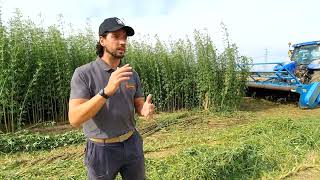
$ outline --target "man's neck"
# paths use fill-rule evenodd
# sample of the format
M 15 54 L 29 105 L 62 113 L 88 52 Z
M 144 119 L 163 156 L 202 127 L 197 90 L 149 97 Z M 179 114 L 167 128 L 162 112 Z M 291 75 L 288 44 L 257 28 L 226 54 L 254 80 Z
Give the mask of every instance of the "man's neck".
M 118 67 L 120 63 L 120 59 L 119 58 L 117 59 L 112 56 L 112 55 L 105 53 L 104 54 L 101 58 L 102 60 L 110 66 L 112 67 L 110 68 L 116 69 Z

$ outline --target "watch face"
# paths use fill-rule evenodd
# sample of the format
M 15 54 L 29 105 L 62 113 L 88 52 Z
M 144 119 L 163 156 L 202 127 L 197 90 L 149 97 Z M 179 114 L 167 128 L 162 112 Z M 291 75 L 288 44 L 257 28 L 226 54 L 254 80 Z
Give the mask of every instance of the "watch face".
M 104 89 L 102 89 L 99 91 L 99 95 L 100 95 L 107 99 L 110 98 L 104 93 Z

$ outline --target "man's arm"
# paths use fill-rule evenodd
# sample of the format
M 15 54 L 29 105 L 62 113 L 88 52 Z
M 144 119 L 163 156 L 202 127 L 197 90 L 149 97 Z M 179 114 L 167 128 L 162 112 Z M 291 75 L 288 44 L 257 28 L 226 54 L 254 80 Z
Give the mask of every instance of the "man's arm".
M 150 93 L 147 97 L 145 102 L 144 103 L 144 99 L 143 97 L 139 97 L 134 99 L 134 103 L 136 111 L 137 114 L 141 116 L 147 117 L 152 115 L 153 113 L 154 115 L 154 105 L 152 103 L 151 97 L 152 97 Z
M 106 99 L 98 94 L 97 95 L 90 99 L 91 100 L 85 99 L 71 99 L 69 102 L 69 111 L 68 113 L 69 117 L 69 121 L 72 126 L 77 127 L 78 127 L 83 123 L 91 118 L 97 114 L 97 113 L 105 103 L 106 101 Z
M 142 97 L 137 97 L 139 98 L 135 98 L 134 101 L 135 109 L 136 113 L 140 116 L 143 116 L 141 112 L 141 111 L 143 107 L 144 102 L 144 98 Z
M 97 114 L 97 113 L 105 103 L 106 99 L 100 95 L 98 94 L 90 99 L 87 99 L 77 98 L 69 100 L 69 112 L 68 112 L 70 124 L 75 127 L 78 127 L 83 123 L 87 121 L 91 118 Z M 119 68 L 110 75 L 109 81 L 107 85 L 104 89 L 105 94 L 109 95 L 107 96 L 112 96 L 116 91 L 119 87 L 121 82 L 129 80 L 131 75 L 132 75 L 132 67 L 129 66 L 129 64 L 127 64 L 120 68 Z

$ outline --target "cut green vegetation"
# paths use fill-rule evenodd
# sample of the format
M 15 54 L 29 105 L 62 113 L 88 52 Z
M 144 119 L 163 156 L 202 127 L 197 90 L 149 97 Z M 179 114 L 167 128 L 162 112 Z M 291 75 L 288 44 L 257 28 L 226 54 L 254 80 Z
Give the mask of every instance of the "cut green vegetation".
M 139 131 L 144 135 L 144 148 L 146 160 L 146 170 L 148 179 L 271 179 L 297 179 L 306 177 L 310 179 L 319 179 L 320 135 L 320 109 L 308 110 L 300 110 L 294 105 L 276 104 L 261 100 L 246 99 L 240 111 L 232 113 L 213 113 L 206 111 L 181 111 L 173 113 L 158 113 L 153 120 L 138 120 Z M 56 148 L 52 150 L 35 150 L 28 152 L 19 152 L 8 154 L 1 153 L 0 158 L 1 170 L 0 179 L 15 179 L 19 178 L 30 179 L 86 179 L 86 172 L 83 162 L 84 143 L 76 144 Z M 77 130 L 69 132 L 80 132 Z

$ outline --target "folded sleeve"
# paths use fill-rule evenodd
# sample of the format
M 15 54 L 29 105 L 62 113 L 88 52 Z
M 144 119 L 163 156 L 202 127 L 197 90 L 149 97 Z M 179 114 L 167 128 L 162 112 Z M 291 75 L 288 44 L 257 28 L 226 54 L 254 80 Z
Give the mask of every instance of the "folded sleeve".
M 71 80 L 70 84 L 71 88 L 70 93 L 70 99 L 90 99 L 90 89 L 88 85 L 88 83 L 85 77 L 85 75 L 81 70 L 77 68 L 74 73 Z
M 134 97 L 135 98 L 144 97 L 143 91 L 140 79 L 138 73 L 134 72 L 135 74 L 136 87 L 136 91 Z

